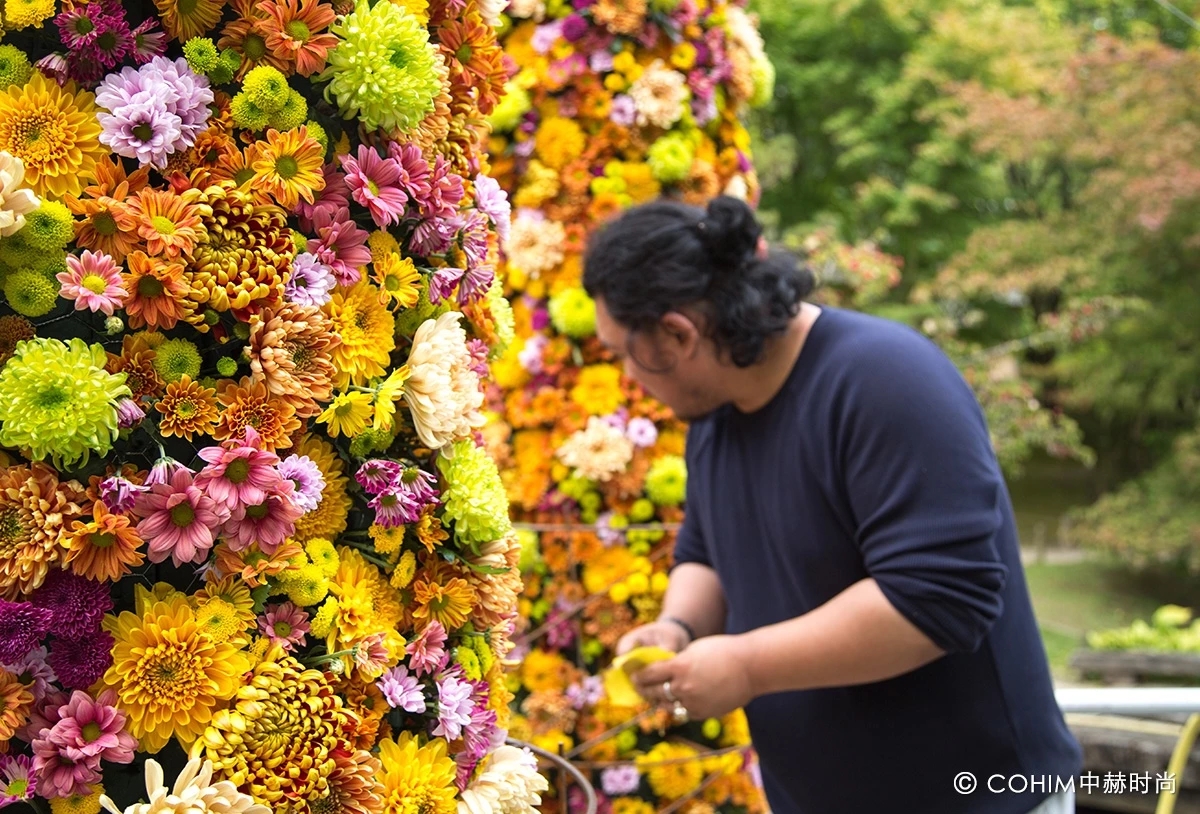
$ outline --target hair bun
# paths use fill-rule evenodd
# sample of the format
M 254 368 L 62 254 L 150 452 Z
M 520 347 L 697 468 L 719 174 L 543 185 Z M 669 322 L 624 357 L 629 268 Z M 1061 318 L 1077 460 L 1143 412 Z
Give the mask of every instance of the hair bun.
M 696 225 L 702 240 L 717 263 L 731 271 L 738 271 L 754 258 L 762 230 L 752 209 L 743 201 L 730 196 L 719 196 L 708 203 L 704 218 Z

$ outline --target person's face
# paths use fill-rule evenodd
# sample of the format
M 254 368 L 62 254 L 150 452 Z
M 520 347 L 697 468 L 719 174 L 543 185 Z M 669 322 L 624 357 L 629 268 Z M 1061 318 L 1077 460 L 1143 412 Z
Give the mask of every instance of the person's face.
M 713 343 L 704 337 L 692 317 L 675 311 L 665 315 L 655 331 L 631 331 L 617 322 L 608 311 L 604 299 L 596 300 L 596 323 L 598 338 L 623 364 L 626 375 L 635 380 L 652 396 L 670 407 L 678 417 L 686 421 L 702 418 L 726 402 L 728 398 L 721 386 L 721 367 Z

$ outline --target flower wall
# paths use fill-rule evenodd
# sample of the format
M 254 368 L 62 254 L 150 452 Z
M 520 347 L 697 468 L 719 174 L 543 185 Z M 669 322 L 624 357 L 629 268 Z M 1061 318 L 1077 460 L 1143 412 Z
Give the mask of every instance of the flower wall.
M 657 811 L 762 810 L 742 714 L 672 728 L 662 711 L 617 706 L 605 696 L 601 675 L 623 633 L 658 616 L 685 492 L 684 426 L 624 376 L 596 340 L 594 306 L 581 287 L 582 255 L 589 234 L 616 212 L 665 195 L 700 204 L 723 192 L 755 200 L 759 191 L 742 118 L 751 106 L 769 99 L 774 79 L 753 19 L 739 3 L 714 0 L 512 0 L 502 42 L 515 67 L 508 93 L 492 113 L 491 155 L 496 176 L 513 197 L 513 221 L 503 247 L 518 336 L 497 362 L 490 405 L 495 420 L 487 429 L 523 538 L 522 667 L 514 676 L 514 731 L 588 769 L 601 797 L 601 811 L 627 814 Z
M 161 0 L 145 3 L 9 0 L 3 5 L 0 73 L 0 802 L 59 812 L 339 812 L 531 811 L 545 785 L 529 752 L 504 745 L 510 714 L 506 682 L 519 592 L 518 545 L 497 468 L 480 443 L 488 364 L 514 337 L 514 318 L 495 275 L 498 236 L 509 229 L 509 206 L 483 155 L 486 126 L 505 82 L 496 1 Z

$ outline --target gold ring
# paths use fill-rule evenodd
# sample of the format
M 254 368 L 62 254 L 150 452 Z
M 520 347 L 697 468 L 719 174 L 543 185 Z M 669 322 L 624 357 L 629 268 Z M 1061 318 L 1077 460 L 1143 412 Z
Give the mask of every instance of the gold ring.
M 671 691 L 671 681 L 668 680 L 663 683 L 662 688 L 664 696 L 668 701 L 678 704 L 678 701 Z

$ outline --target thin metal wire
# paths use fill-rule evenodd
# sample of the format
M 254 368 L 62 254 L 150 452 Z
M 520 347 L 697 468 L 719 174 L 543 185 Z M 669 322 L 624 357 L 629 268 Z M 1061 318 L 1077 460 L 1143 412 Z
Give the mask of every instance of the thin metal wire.
M 1189 25 L 1200 32 L 1200 25 L 1197 21 L 1167 0 L 1154 0 L 1161 6 L 1165 8 L 1176 17 Z
M 606 533 L 623 534 L 629 531 L 662 531 L 666 532 L 679 531 L 682 527 L 682 523 L 632 523 L 622 526 L 614 526 L 598 523 L 557 523 L 513 522 L 514 529 L 538 532 L 547 532 Z

